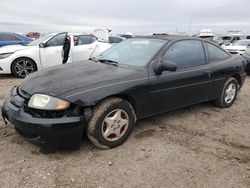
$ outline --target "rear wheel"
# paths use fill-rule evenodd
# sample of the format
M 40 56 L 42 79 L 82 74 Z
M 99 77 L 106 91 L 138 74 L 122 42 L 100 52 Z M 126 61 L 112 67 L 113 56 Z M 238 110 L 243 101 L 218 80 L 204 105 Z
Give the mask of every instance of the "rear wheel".
M 28 58 L 19 58 L 15 60 L 14 61 L 12 64 L 11 68 L 12 74 L 13 74 L 18 77 L 23 78 L 24 78 L 28 75 L 36 71 L 37 70 L 36 65 L 34 61 Z
M 95 107 L 93 115 L 89 122 L 87 129 L 87 135 L 91 142 L 98 147 L 103 149 L 107 149 L 115 147 L 121 145 L 129 136 L 134 127 L 135 122 L 136 120 L 136 116 L 132 107 L 129 102 L 126 101 L 119 98 L 111 98 L 105 100 L 97 106 Z
M 237 96 L 238 92 L 238 86 L 239 88 L 238 82 L 235 78 L 231 77 L 233 78 L 229 78 L 224 85 L 224 86 L 221 92 L 220 96 L 221 97 L 216 100 L 215 99 L 215 104 L 220 107 L 225 108 L 231 107 L 234 102 Z

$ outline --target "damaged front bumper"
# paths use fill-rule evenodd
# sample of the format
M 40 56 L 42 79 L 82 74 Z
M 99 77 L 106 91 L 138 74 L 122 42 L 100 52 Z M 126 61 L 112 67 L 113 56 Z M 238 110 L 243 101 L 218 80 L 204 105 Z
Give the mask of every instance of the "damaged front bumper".
M 4 120 L 8 119 L 7 120 L 13 124 L 17 132 L 27 139 L 29 141 L 40 146 L 48 148 L 79 148 L 84 128 L 87 122 L 83 116 L 70 116 L 64 115 L 61 117 L 34 117 L 34 114 L 30 113 L 27 110 L 26 100 L 18 91 L 17 87 L 14 87 L 9 95 L 5 101 L 2 110 L 2 115 Z

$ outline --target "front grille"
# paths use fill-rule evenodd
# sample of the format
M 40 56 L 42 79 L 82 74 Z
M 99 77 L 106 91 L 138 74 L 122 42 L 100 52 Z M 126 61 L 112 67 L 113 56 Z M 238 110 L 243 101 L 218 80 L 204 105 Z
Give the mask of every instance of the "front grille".
M 69 117 L 73 117 L 77 115 L 73 113 L 71 112 L 72 110 L 70 106 L 67 110 L 58 111 L 46 110 L 44 110 L 34 109 L 27 106 L 29 105 L 25 104 L 24 105 L 24 111 L 29 114 L 33 116 L 33 117 L 40 118 L 54 118 Z

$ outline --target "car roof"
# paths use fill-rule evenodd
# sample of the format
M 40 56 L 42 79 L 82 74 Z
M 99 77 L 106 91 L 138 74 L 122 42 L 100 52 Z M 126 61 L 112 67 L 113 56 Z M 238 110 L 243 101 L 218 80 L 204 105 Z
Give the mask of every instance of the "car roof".
M 174 41 L 186 39 L 189 39 L 202 40 L 202 39 L 196 37 L 192 37 L 180 35 L 147 35 L 143 36 L 137 36 L 133 38 L 142 38 L 157 39 L 162 39 L 170 41 Z
M 14 32 L 0 32 L 0 34 L 7 34 L 18 35 L 22 35 Z
M 13 32 L 0 32 L 0 34 L 6 34 L 13 35 L 20 38 L 24 40 L 28 40 L 32 41 L 33 40 L 21 34 Z

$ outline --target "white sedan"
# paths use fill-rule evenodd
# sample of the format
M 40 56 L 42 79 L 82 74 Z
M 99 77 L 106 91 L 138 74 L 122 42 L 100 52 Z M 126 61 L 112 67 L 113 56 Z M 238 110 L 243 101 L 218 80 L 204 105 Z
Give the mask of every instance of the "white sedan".
M 222 45 L 222 47 L 230 53 L 233 54 L 238 54 L 243 55 L 247 47 L 250 46 L 250 40 L 248 39 L 242 39 L 244 40 L 240 40 L 236 41 L 230 45 L 226 46 L 228 45 Z
M 61 33 L 57 34 L 49 34 L 42 37 L 34 41 L 27 45 L 23 45 L 7 46 L 0 48 L 0 74 L 12 74 L 19 77 L 23 78 L 32 73 L 39 70 L 64 63 L 79 62 L 86 60 L 94 56 L 96 56 L 107 49 L 112 46 L 111 44 L 102 40 L 98 40 L 98 38 L 93 35 L 89 35 L 77 33 Z

